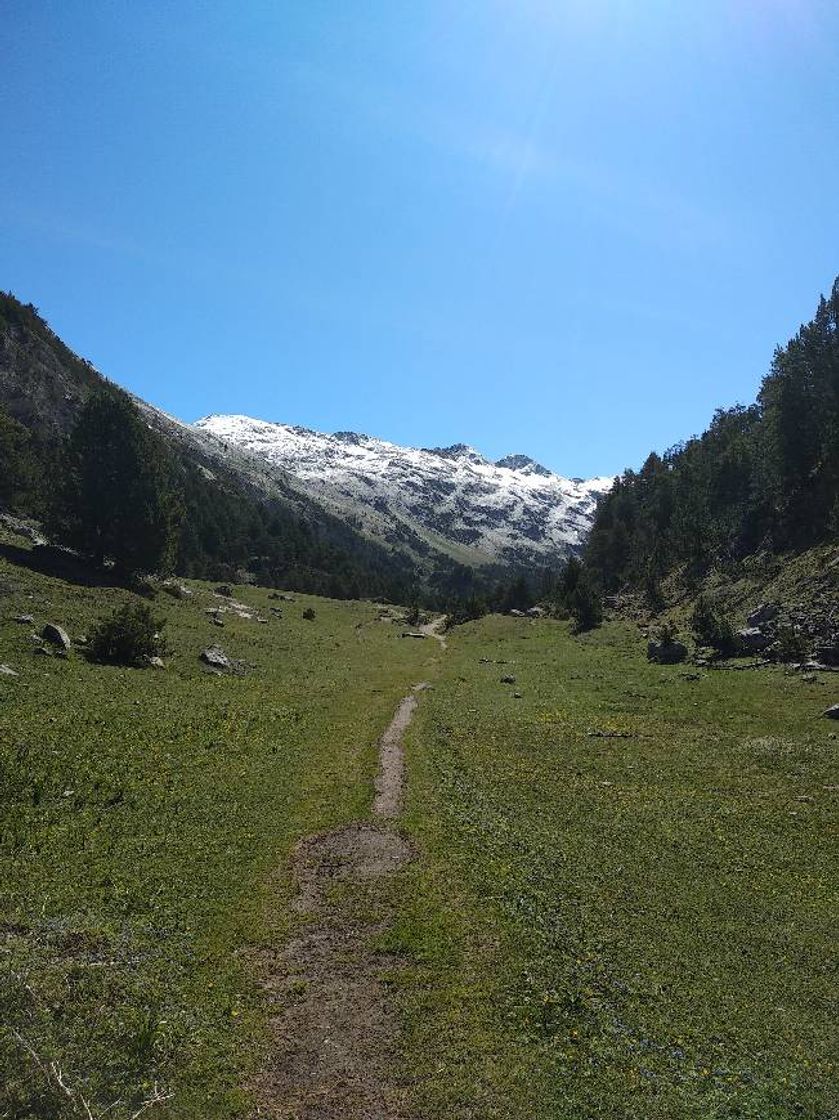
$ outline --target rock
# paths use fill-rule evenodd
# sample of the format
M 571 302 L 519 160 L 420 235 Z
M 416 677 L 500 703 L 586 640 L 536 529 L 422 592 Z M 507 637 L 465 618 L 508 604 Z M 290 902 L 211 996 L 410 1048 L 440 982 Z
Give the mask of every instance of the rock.
M 0 664 L 0 676 L 10 676 L 15 677 L 19 675 L 18 673 L 6 664 Z
M 425 639 L 426 635 L 422 633 L 418 632 L 410 631 L 403 631 L 401 635 L 402 638 Z
M 779 613 L 779 606 L 774 603 L 763 603 L 754 609 L 747 617 L 747 628 L 758 628 L 775 619 Z
M 47 623 L 41 631 L 42 638 L 68 652 L 72 647 L 71 641 L 66 631 L 58 625 Z
M 200 656 L 201 660 L 212 668 L 223 671 L 229 671 L 232 666 L 230 659 L 223 649 L 215 645 L 203 650 Z
M 256 621 L 259 624 L 264 624 L 262 625 L 268 624 L 269 620 L 263 617 L 257 616 Z
M 743 652 L 750 653 L 760 652 L 765 649 L 771 644 L 773 640 L 772 636 L 766 633 L 757 626 L 751 626 L 737 631 L 737 640 Z
M 524 695 L 520 692 L 517 691 L 513 693 L 513 698 L 517 699 L 521 699 Z
M 228 598 L 232 597 L 232 590 L 229 585 L 224 584 L 218 586 L 214 589 L 216 594 Z
M 830 640 L 817 642 L 814 646 L 812 652 L 813 659 L 828 666 L 839 666 L 839 636 L 835 636 Z
M 543 618 L 546 613 L 544 609 L 535 605 L 526 611 L 527 616 L 533 618 Z
M 834 704 L 826 709 L 823 713 L 823 717 L 835 720 L 839 720 L 839 704 Z
M 32 625 L 35 623 L 35 619 L 33 615 L 29 614 L 20 614 L 22 615 L 13 616 L 11 620 L 16 623 Z
M 184 599 L 192 596 L 192 591 L 183 585 L 175 581 L 167 580 L 161 584 L 161 589 L 176 599 Z
M 33 651 L 33 654 L 43 656 L 52 657 L 52 651 L 44 646 L 41 645 L 36 647 Z
M 650 661 L 661 664 L 675 664 L 683 662 L 687 657 L 688 652 L 687 648 L 683 643 L 676 641 L 667 642 L 649 641 L 647 647 L 647 656 Z
M 148 665 L 152 667 L 158 669 L 165 669 L 165 664 L 160 656 L 151 656 L 147 658 Z
M 524 617 L 524 612 L 517 609 L 512 609 L 508 612 L 511 617 Z
M 211 614 L 210 619 L 211 623 L 221 628 L 225 627 L 224 626 L 224 621 L 219 614 Z
M 512 675 L 505 675 L 500 678 L 501 683 L 510 684 L 516 684 L 516 677 Z

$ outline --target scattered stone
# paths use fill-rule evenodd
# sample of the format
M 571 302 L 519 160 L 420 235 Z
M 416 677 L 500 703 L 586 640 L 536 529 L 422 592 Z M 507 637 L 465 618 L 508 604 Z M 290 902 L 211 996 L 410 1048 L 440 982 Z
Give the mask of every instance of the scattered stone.
M 34 616 L 30 614 L 22 614 L 11 617 L 11 621 L 20 624 L 25 624 L 32 625 L 36 622 Z
M 527 616 L 533 618 L 544 618 L 546 613 L 544 609 L 538 606 L 530 607 L 526 612 Z
M 517 691 L 513 693 L 513 698 L 517 699 L 521 699 L 524 695 L 520 692 Z
M 826 709 L 823 713 L 823 717 L 835 720 L 839 720 L 839 704 L 834 704 Z
M 77 635 L 73 640 L 76 645 L 87 645 L 88 639 L 86 635 Z
M 751 626 L 737 631 L 737 638 L 741 649 L 747 653 L 754 653 L 762 651 L 772 644 L 773 638 L 757 626 Z
M 218 586 L 214 589 L 216 594 L 228 598 L 232 597 L 232 590 L 229 585 L 224 584 Z
M 148 664 L 152 667 L 158 669 L 165 669 L 165 664 L 161 657 L 155 655 L 147 658 Z
M 687 658 L 688 652 L 687 648 L 683 643 L 676 641 L 653 641 L 648 642 L 647 649 L 647 656 L 650 661 L 661 664 L 675 664 L 683 662 Z
M 225 626 L 223 618 L 219 614 L 215 613 L 210 615 L 210 619 L 211 623 L 221 628 Z
M 505 675 L 500 678 L 501 683 L 510 684 L 516 684 L 516 677 L 512 675 Z
M 413 631 L 403 631 L 401 635 L 402 638 L 425 639 L 426 635 L 422 633 Z
M 758 628 L 763 626 L 767 623 L 773 621 L 779 615 L 779 606 L 774 603 L 764 603 L 755 608 L 747 617 L 747 628 Z
M 694 682 L 703 679 L 702 674 L 694 672 L 683 672 L 679 674 L 680 678 L 690 682 Z
M 172 580 L 166 580 L 161 585 L 161 589 L 174 598 L 179 599 L 187 598 L 192 596 L 192 591 L 184 585 Z
M 215 645 L 204 649 L 200 655 L 201 660 L 212 668 L 223 671 L 229 671 L 232 667 L 231 660 L 221 647 Z
M 52 657 L 52 651 L 43 645 L 39 645 L 34 649 L 33 654 L 38 655 Z
M 72 643 L 66 631 L 61 627 L 55 624 L 47 623 L 41 632 L 42 638 L 47 641 L 68 652 L 72 647 Z
M 257 623 L 262 624 L 268 624 L 269 620 L 263 617 L 259 616 L 257 616 L 256 621 Z
M 5 664 L 0 664 L 0 676 L 10 676 L 15 677 L 19 675 L 18 673 L 9 666 Z
M 281 608 L 271 606 L 270 611 L 278 618 L 283 618 L 283 613 Z
M 512 609 L 508 612 L 511 617 L 525 617 L 523 611 L 516 609 Z

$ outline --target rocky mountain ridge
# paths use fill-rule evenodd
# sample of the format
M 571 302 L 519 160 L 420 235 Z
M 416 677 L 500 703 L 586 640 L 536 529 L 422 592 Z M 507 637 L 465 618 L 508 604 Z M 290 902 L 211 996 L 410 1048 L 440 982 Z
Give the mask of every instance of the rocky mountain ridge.
M 600 494 L 611 488 L 612 478 L 568 479 L 554 473 L 524 454 L 512 454 L 493 463 L 466 443 L 442 448 L 408 448 L 361 433 L 341 431 L 329 435 L 298 426 L 259 420 L 241 415 L 211 415 L 198 420 L 191 429 L 211 438 L 222 452 L 234 460 L 244 455 L 251 464 L 262 462 L 269 471 L 283 473 L 294 485 L 332 511 L 350 519 L 366 532 L 394 543 L 400 536 L 469 564 L 538 565 L 550 564 L 583 547 Z

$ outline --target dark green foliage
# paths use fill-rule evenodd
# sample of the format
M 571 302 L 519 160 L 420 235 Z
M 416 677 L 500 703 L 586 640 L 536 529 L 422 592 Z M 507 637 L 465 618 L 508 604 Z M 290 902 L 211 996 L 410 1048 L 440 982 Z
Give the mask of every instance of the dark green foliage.
M 302 616 L 304 620 L 311 621 L 316 618 L 316 611 L 312 608 L 307 608 L 303 610 Z
M 165 652 L 165 643 L 160 635 L 166 620 L 154 617 L 149 606 L 144 603 L 127 603 L 102 620 L 91 630 L 89 652 L 92 660 L 101 663 L 134 666 L 146 664 L 151 657 L 160 656 Z
M 27 499 L 31 497 L 37 487 L 39 476 L 38 464 L 33 451 L 33 440 L 28 430 L 21 424 L 9 416 L 4 410 L 0 408 L 0 506 L 15 510 L 25 509 L 28 504 Z
M 698 645 L 709 648 L 722 657 L 732 657 L 737 651 L 737 639 L 732 625 L 722 614 L 715 610 L 709 599 L 701 595 L 696 603 L 690 619 L 691 629 Z
M 182 511 L 174 483 L 171 459 L 161 438 L 147 427 L 126 394 L 107 386 L 92 394 L 81 412 L 67 446 L 56 517 L 57 526 L 65 540 L 100 563 L 112 559 L 119 570 L 129 573 L 171 570 Z
M 601 624 L 603 616 L 601 595 L 595 579 L 588 567 L 583 567 L 579 573 L 573 592 L 569 596 L 569 608 L 574 624 L 574 629 L 578 634 L 595 628 Z
M 836 538 L 839 506 L 839 280 L 828 299 L 821 299 L 815 316 L 775 357 L 761 387 L 756 405 L 717 411 L 707 432 L 669 450 L 663 457 L 651 454 L 639 472 L 627 471 L 600 504 L 586 554 L 608 592 L 627 584 L 644 591 L 652 609 L 660 608 L 660 578 L 678 567 L 688 576 L 699 575 L 713 566 L 728 568 L 762 547 L 777 551 L 806 548 Z
M 781 624 L 777 629 L 776 640 L 770 655 L 776 660 L 784 663 L 804 661 L 808 655 L 811 643 L 806 636 L 790 624 Z

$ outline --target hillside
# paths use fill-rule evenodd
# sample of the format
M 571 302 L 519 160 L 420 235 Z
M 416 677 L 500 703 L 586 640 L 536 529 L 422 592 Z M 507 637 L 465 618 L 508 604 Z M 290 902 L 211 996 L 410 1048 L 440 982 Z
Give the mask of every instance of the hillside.
M 244 416 L 212 415 L 196 422 L 194 428 L 214 435 L 227 450 L 242 450 L 297 479 L 309 494 L 332 510 L 354 518 L 369 531 L 387 537 L 399 528 L 465 563 L 493 563 L 515 567 L 554 565 L 570 552 L 580 551 L 590 528 L 598 495 L 609 488 L 613 479 L 573 480 L 562 478 L 524 455 L 511 455 L 493 464 L 467 445 L 428 449 L 407 448 L 354 432 L 340 432 L 330 435 L 295 426 L 261 421 Z
M 772 595 L 779 563 L 803 571 L 827 569 L 822 579 L 803 578 L 799 586 L 787 585 L 787 603 L 794 603 L 800 595 L 817 607 L 826 590 L 839 606 L 834 570 L 817 551 L 836 545 L 839 532 L 839 279 L 828 297 L 820 299 L 815 315 L 785 346 L 777 349 L 754 404 L 717 410 L 707 431 L 660 454 L 652 452 L 638 471 L 627 470 L 599 505 L 585 556 L 607 593 L 629 592 L 642 596 L 653 610 L 710 586 L 719 595 L 741 580 Z M 796 560 L 815 548 L 813 564 Z

